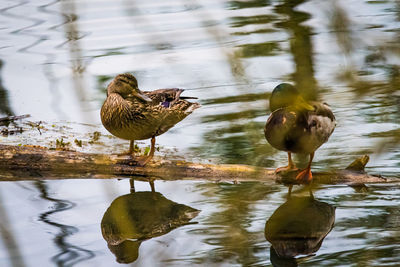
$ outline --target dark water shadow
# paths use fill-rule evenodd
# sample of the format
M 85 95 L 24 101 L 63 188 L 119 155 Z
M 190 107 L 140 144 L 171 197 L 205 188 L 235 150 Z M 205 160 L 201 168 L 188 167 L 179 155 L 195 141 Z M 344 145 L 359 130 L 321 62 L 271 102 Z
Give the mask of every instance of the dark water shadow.
M 67 242 L 66 238 L 78 232 L 78 228 L 53 221 L 50 217 L 54 214 L 72 209 L 76 205 L 68 200 L 63 200 L 50 197 L 48 192 L 48 188 L 46 182 L 42 181 L 35 181 L 35 187 L 39 190 L 41 198 L 48 201 L 52 202 L 54 205 L 51 210 L 40 214 L 39 220 L 51 226 L 58 228 L 59 232 L 55 236 L 53 240 L 55 245 L 55 246 L 59 248 L 60 252 L 52 257 L 51 258 L 52 262 L 57 266 L 72 266 L 78 263 L 89 260 L 95 256 L 94 252 L 79 247 Z
M 306 0 L 296 0 L 294 1 L 284 1 L 275 8 L 276 13 L 283 15 L 282 17 L 288 19 L 283 19 L 275 25 L 278 27 L 285 29 L 291 36 L 289 41 L 290 45 L 290 51 L 293 56 L 293 60 L 295 65 L 295 70 L 292 76 L 292 78 L 297 88 L 306 99 L 313 100 L 318 99 L 317 82 L 314 76 L 313 44 L 311 37 L 313 33 L 312 28 L 303 24 L 303 23 L 311 18 L 311 14 L 297 10 L 298 6 L 307 2 Z
M 207 205 L 217 209 L 209 214 L 198 227 L 190 232 L 201 237 L 202 243 L 213 247 L 211 251 L 205 251 L 192 256 L 191 261 L 200 266 L 228 266 L 232 265 L 247 266 L 260 266 L 260 255 L 265 253 L 267 245 L 260 232 L 252 227 L 256 221 L 263 220 L 264 209 L 255 206 L 257 202 L 272 201 L 273 195 L 281 191 L 281 187 L 272 183 L 248 182 L 242 182 L 238 184 L 234 183 L 220 183 L 216 184 L 206 183 L 198 184 L 196 188 L 204 192 Z
M 16 267 L 22 267 L 26 266 L 25 259 L 23 255 L 23 252 L 16 238 L 15 233 L 12 226 L 13 225 L 7 210 L 3 203 L 5 203 L 2 198 L 2 194 L 0 190 L 0 243 L 2 243 L 5 249 L 4 254 L 7 255 L 11 266 Z
M 312 196 L 308 197 L 291 197 L 275 211 L 267 221 L 265 227 L 265 237 L 272 245 L 270 249 L 270 259 L 273 266 L 298 266 L 296 256 L 303 255 L 311 255 L 319 250 L 324 239 L 333 228 L 335 219 L 335 207 L 329 204 L 316 200 Z
M 0 76 L 0 117 L 3 113 L 4 114 L 7 116 L 11 116 L 15 115 L 10 105 L 9 101 L 9 97 L 7 89 L 4 87 L 3 82 L 1 75 Z M 0 72 L 2 71 L 4 63 L 2 59 L 0 59 Z
M 116 261 L 120 263 L 133 263 L 139 256 L 139 248 L 142 242 L 149 239 L 166 234 L 174 229 L 184 225 L 189 224 L 189 221 L 196 217 L 200 211 L 185 205 L 174 202 L 164 197 L 161 193 L 155 192 L 132 192 L 132 193 L 120 196 L 113 201 L 104 214 L 101 223 L 101 229 L 103 237 L 106 241 L 110 250 L 116 257 Z

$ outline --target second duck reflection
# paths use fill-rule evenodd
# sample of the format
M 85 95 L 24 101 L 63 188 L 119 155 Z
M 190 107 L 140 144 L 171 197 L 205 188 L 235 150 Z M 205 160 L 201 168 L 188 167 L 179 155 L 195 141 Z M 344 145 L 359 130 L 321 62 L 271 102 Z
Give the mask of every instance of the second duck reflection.
M 304 255 L 311 255 L 319 250 L 324 239 L 333 228 L 335 219 L 335 207 L 327 203 L 315 200 L 311 193 L 309 197 L 288 197 L 288 200 L 277 209 L 267 221 L 265 227 L 265 238 L 271 243 L 270 254 L 270 259 L 273 266 L 278 267 L 283 266 L 287 267 L 292 266 L 298 266 L 298 258 L 295 256 Z

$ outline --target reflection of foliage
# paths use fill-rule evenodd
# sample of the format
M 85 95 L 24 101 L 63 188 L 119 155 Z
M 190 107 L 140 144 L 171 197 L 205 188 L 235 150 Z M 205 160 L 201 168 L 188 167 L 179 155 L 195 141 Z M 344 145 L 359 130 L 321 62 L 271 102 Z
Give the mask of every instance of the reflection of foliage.
M 220 121 L 222 122 L 227 121 L 231 121 L 241 119 L 253 119 L 257 117 L 261 116 L 265 114 L 265 110 L 255 109 L 253 110 L 247 110 L 239 112 L 220 114 L 214 115 L 204 116 L 202 120 L 203 123 L 212 122 L 216 122 Z
M 352 38 L 350 28 L 351 22 L 344 9 L 338 5 L 336 0 L 333 5 L 332 12 L 330 19 L 330 27 L 336 35 L 337 41 L 341 48 L 344 53 L 348 55 L 352 51 L 354 47 L 354 39 Z
M 243 266 L 250 266 L 259 260 L 257 253 L 265 250 L 265 242 L 262 242 L 262 232 L 250 230 L 255 216 L 250 214 L 254 209 L 254 203 L 260 200 L 264 200 L 269 195 L 279 190 L 278 187 L 270 184 L 265 184 L 254 182 L 248 182 L 235 185 L 229 184 L 219 184 L 217 190 L 214 194 L 218 196 L 217 203 L 221 206 L 222 210 L 220 209 L 208 218 L 206 228 L 198 233 L 209 237 L 204 241 L 215 247 L 212 254 L 206 257 L 198 256 L 198 263 L 204 265 L 204 261 L 213 263 L 228 262 L 232 259 Z M 204 184 L 205 187 L 215 187 L 215 185 L 209 184 Z M 213 189 L 208 188 L 208 191 Z
M 397 94 L 400 90 L 400 69 L 398 65 L 394 64 L 387 64 L 394 55 L 400 55 L 400 46 L 398 41 L 388 40 L 377 38 L 374 45 L 368 44 L 366 50 L 371 52 L 365 56 L 363 66 L 359 67 L 352 62 L 352 54 L 354 51 L 354 26 L 344 8 L 335 3 L 333 6 L 333 10 L 331 18 L 331 27 L 335 34 L 338 45 L 349 60 L 350 64 L 344 70 L 340 69 L 337 79 L 346 82 L 358 96 L 367 96 L 369 105 L 375 107 L 364 114 L 368 121 L 393 123 L 400 120 L 400 95 Z M 382 152 L 385 149 L 400 144 L 399 129 L 395 129 L 379 133 L 373 133 L 368 136 L 373 137 L 387 138 L 385 143 L 378 142 L 378 150 Z M 375 79 L 369 78 L 378 71 L 384 74 L 384 79 Z M 399 14 L 398 9 L 399 4 L 397 3 L 395 9 Z M 398 35 L 396 39 L 400 38 Z
M 243 49 L 240 50 L 240 56 L 244 58 L 249 57 L 250 57 L 271 56 L 276 55 L 281 49 L 277 42 L 264 42 L 266 43 L 248 44 L 238 46 Z
M 209 105 L 214 104 L 220 104 L 235 103 L 240 102 L 238 103 L 257 101 L 261 99 L 269 99 L 270 93 L 265 92 L 262 93 L 253 93 L 243 94 L 235 96 L 228 96 L 219 98 L 209 99 L 203 101 L 203 104 Z
M 313 34 L 311 28 L 301 23 L 311 18 L 310 14 L 296 10 L 297 6 L 305 2 L 304 0 L 297 0 L 295 1 L 285 1 L 276 7 L 277 14 L 278 13 L 289 17 L 278 23 L 278 26 L 285 29 L 290 33 L 291 33 L 290 48 L 295 64 L 295 71 L 292 75 L 297 88 L 306 99 L 314 100 L 318 98 L 316 86 L 317 83 L 314 76 L 313 51 L 311 36 Z
M 221 104 L 229 104 L 238 103 L 238 111 L 205 116 L 202 120 L 203 124 L 211 124 L 214 129 L 204 134 L 204 145 L 196 150 L 200 153 L 216 155 L 226 163 L 240 163 L 271 166 L 271 162 L 266 162 L 267 157 L 277 152 L 266 143 L 263 131 L 265 120 L 259 121 L 267 112 L 267 105 L 260 105 L 256 103 L 247 105 L 242 102 L 254 102 L 262 100 L 267 101 L 270 94 L 257 94 L 246 91 L 238 95 L 206 100 L 202 105 Z M 278 15 L 274 14 L 230 17 L 230 26 L 237 31 L 232 34 L 249 34 L 255 32 L 269 32 L 277 26 L 287 30 L 293 35 L 290 44 L 296 66 L 293 78 L 298 88 L 308 99 L 316 99 L 316 84 L 313 67 L 311 37 L 311 29 L 300 23 L 310 18 L 309 13 L 295 11 L 296 6 L 305 1 L 285 1 L 276 7 Z M 242 58 L 250 58 L 264 56 L 273 56 L 282 50 L 280 43 L 268 41 L 260 43 L 242 44 L 238 45 L 236 53 L 228 56 L 228 62 L 231 66 L 234 81 L 238 84 L 245 83 L 250 85 L 245 87 L 251 89 L 250 81 L 241 62 Z M 243 8 L 269 5 L 269 3 L 258 1 L 242 2 L 229 2 L 232 8 Z M 245 30 L 241 32 L 235 29 L 242 29 L 248 26 L 258 27 L 249 32 Z M 216 40 L 221 40 L 220 32 L 215 30 L 214 34 Z
M 252 31 L 240 32 L 234 32 L 233 35 L 245 35 L 256 34 L 271 33 L 276 32 L 276 30 L 271 28 L 272 29 L 260 29 Z
M 266 24 L 274 22 L 276 19 L 276 17 L 271 15 L 259 15 L 259 16 L 239 17 L 232 17 L 231 20 L 232 20 L 231 27 L 235 28 L 236 27 L 241 27 L 254 24 Z
M 363 248 L 348 250 L 347 253 L 339 252 L 333 253 L 330 257 L 344 265 L 351 265 L 357 262 L 357 266 L 369 266 L 374 261 L 378 267 L 393 262 L 398 262 L 399 256 L 397 249 L 400 241 L 400 236 L 398 230 L 400 227 L 400 206 L 394 203 L 399 200 L 398 194 L 382 195 L 386 190 L 394 192 L 399 192 L 399 188 L 398 184 L 392 184 L 387 186 L 369 186 L 369 190 L 368 197 L 362 194 L 354 195 L 343 195 L 337 199 L 338 203 L 346 203 L 346 205 L 341 207 L 342 213 L 353 213 L 359 202 L 367 200 L 373 203 L 377 203 L 373 206 L 374 212 L 363 212 L 361 216 L 353 217 L 344 217 L 339 221 L 335 223 L 335 231 L 338 236 L 347 235 L 347 240 L 363 240 Z M 367 247 L 374 248 L 373 250 L 365 249 Z M 368 237 L 373 235 L 375 238 Z M 360 226 L 363 231 L 360 231 Z
M 97 84 L 96 88 L 104 95 L 104 98 L 106 95 L 108 82 L 109 83 L 113 77 L 112 75 L 98 75 L 97 78 Z
M 237 163 L 239 162 L 245 164 L 266 166 L 271 166 L 272 162 L 266 162 L 268 155 L 271 155 L 277 152 L 266 144 L 264 135 L 262 130 L 264 125 L 264 123 L 251 122 L 246 124 L 232 124 L 228 127 L 211 131 L 205 134 L 204 136 L 206 143 L 211 145 L 202 147 L 197 151 L 205 154 L 221 155 L 221 160 L 225 163 Z
M 10 105 L 8 97 L 8 93 L 7 89 L 3 86 L 3 84 L 1 76 L 0 77 L 0 115 L 3 114 L 10 116 L 14 115 L 14 113 Z M 3 62 L 0 58 L 0 70 L 2 70 L 3 64 Z
M 268 0 L 251 0 L 249 1 L 230 1 L 228 2 L 229 8 L 233 9 L 237 9 L 254 8 L 268 6 L 270 5 L 270 1 Z

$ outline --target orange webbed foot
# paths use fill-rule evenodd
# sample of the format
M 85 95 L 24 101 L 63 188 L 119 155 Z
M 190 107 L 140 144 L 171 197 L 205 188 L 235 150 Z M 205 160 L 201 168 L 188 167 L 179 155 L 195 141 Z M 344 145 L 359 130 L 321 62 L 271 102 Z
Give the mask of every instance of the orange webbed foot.
M 298 173 L 296 177 L 296 181 L 302 184 L 306 184 L 310 183 L 312 179 L 312 175 L 311 170 L 310 168 L 307 168 Z

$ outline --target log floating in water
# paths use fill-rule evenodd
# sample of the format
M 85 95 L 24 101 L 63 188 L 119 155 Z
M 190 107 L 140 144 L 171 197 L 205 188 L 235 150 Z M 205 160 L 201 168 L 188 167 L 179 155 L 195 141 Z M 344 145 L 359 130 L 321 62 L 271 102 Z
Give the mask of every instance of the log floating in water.
M 139 180 L 149 178 L 163 180 L 184 180 L 231 181 L 266 181 L 271 180 L 279 182 L 294 182 L 295 172 L 284 177 L 275 174 L 273 169 L 245 165 L 223 164 L 218 165 L 194 163 L 177 160 L 156 159 L 144 167 L 132 166 L 130 160 L 113 155 L 93 154 L 70 151 L 58 151 L 40 147 L 0 145 L 0 180 L 4 181 L 71 178 L 111 178 L 118 176 L 134 177 Z M 313 172 L 314 183 L 329 184 L 383 183 L 387 181 L 385 178 L 368 174 L 362 170 L 368 161 L 368 156 L 363 156 L 352 163 L 345 169 L 326 172 Z

